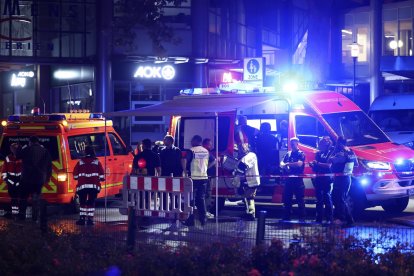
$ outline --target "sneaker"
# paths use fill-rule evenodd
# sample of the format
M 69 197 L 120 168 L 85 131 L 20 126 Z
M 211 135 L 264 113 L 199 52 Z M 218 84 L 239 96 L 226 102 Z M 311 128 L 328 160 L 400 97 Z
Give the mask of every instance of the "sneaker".
M 87 223 L 85 223 L 89 226 L 93 226 L 94 224 L 93 220 L 87 220 Z
M 85 225 L 86 221 L 84 219 L 80 219 L 76 221 L 76 225 Z
M 215 217 L 215 215 L 209 212 L 206 212 L 206 218 L 209 219 L 214 219 Z

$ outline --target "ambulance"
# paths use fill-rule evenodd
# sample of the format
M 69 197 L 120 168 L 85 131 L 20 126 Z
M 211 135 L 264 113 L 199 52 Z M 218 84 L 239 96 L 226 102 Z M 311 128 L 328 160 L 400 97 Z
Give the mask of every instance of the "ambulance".
M 174 136 L 176 145 L 183 150 L 190 148 L 191 137 L 196 134 L 212 140 L 220 161 L 217 195 L 219 209 L 224 206 L 225 199 L 234 200 L 240 199 L 237 186 L 233 184 L 231 172 L 225 168 L 234 157 L 234 133 L 238 115 L 246 116 L 249 125 L 259 128 L 261 123 L 270 122 L 273 134 L 281 140 L 281 146 L 275 154 L 275 159 L 280 160 L 289 149 L 290 145 L 286 141 L 297 136 L 300 140 L 299 148 L 306 154 L 305 169 L 305 199 L 308 204 L 315 201 L 314 189 L 311 180 L 315 175 L 308 163 L 315 158 L 318 142 L 324 136 L 330 136 L 334 142 L 340 136 L 345 136 L 349 147 L 356 153 L 358 160 L 358 166 L 354 168 L 350 196 L 350 203 L 355 213 L 359 213 L 366 208 L 374 206 L 382 206 L 385 211 L 393 213 L 400 213 L 407 207 L 410 196 L 414 194 L 414 151 L 406 146 L 392 143 L 379 127 L 353 102 L 342 94 L 330 91 L 304 91 L 289 95 L 282 93 L 255 89 L 254 91 L 216 91 L 212 94 L 194 93 L 185 89 L 185 95 L 177 96 L 172 100 L 157 106 L 135 110 L 135 114 L 143 115 L 148 114 L 171 114 L 170 134 Z M 270 176 L 271 180 L 259 186 L 255 204 L 276 204 L 282 202 L 283 187 L 280 175 Z M 212 197 L 216 196 L 215 184 L 212 186 Z M 281 128 L 285 124 L 285 129 Z
M 40 144 L 48 150 L 52 158 L 52 176 L 49 182 L 43 186 L 42 191 L 44 199 L 51 203 L 63 204 L 76 203 L 76 182 L 73 177 L 73 170 L 77 162 L 84 154 L 84 150 L 87 145 L 91 145 L 94 149 L 97 157 L 105 168 L 106 179 L 102 184 L 102 188 L 97 197 L 101 197 L 119 194 L 121 188 L 124 175 L 131 171 L 133 156 L 113 127 L 112 121 L 106 120 L 100 113 L 90 113 L 86 111 L 75 112 L 69 113 L 40 114 L 36 112 L 31 115 L 12 115 L 2 122 L 3 134 L 0 140 L 1 168 L 4 159 L 10 152 L 9 148 L 11 143 L 17 143 L 22 146 L 27 145 L 30 137 L 34 135 L 39 136 Z M 0 204 L 9 203 L 6 183 L 3 180 L 0 184 Z

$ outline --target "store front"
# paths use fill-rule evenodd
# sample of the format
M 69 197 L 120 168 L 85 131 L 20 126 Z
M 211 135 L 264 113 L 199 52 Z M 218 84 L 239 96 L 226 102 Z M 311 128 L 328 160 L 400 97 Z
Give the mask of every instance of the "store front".
M 1 73 L 1 86 L 2 96 L 1 94 L 2 108 L 1 117 L 4 118 L 12 114 L 25 114 L 29 113 L 35 104 L 35 72 L 33 66 L 28 66 L 17 70 L 13 70 L 6 72 Z
M 115 111 L 134 109 L 160 103 L 166 100 L 169 100 L 178 95 L 180 90 L 192 87 L 193 69 L 194 64 L 186 63 L 179 64 L 169 63 L 163 63 L 159 64 L 151 63 L 133 63 L 119 62 L 112 65 L 113 109 Z M 134 146 L 147 137 L 153 141 L 162 140 L 165 135 L 168 131 L 169 116 L 155 116 L 153 117 L 123 117 L 114 118 L 114 124 L 120 134 L 126 143 Z

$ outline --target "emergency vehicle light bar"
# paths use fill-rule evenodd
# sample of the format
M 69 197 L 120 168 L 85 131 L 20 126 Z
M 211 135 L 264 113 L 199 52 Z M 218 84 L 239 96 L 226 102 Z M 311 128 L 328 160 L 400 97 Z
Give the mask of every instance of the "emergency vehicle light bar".
M 27 122 L 34 121 L 32 122 L 47 121 L 61 121 L 66 120 L 66 116 L 62 114 L 52 114 L 48 115 L 40 115 L 36 116 L 28 115 L 11 115 L 8 117 L 8 121 L 11 122 Z

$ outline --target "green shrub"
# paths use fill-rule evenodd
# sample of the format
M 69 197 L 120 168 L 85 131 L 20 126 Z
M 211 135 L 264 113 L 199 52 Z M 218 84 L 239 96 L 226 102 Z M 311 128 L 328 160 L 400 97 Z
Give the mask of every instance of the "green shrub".
M 414 275 L 414 259 L 413 248 L 406 244 L 397 244 L 387 251 L 377 253 L 376 248 L 388 238 L 386 234 L 376 240 L 372 239 L 359 240 L 353 237 L 345 237 L 341 231 L 334 230 L 323 235 L 311 234 L 304 232 L 295 237 L 302 242 L 286 246 L 279 240 L 274 240 L 268 245 L 261 245 L 249 250 L 240 242 L 236 240 L 230 243 L 213 242 L 202 246 L 191 245 L 187 246 L 171 247 L 154 244 L 138 244 L 133 252 L 127 252 L 125 243 L 116 242 L 93 231 L 76 232 L 63 226 L 52 229 L 44 236 L 37 226 L 29 223 L 22 225 L 2 223 L 0 227 L 0 275 L 104 275 L 110 271 L 112 276 L 119 275 L 247 275 L 251 276 L 266 275 Z

